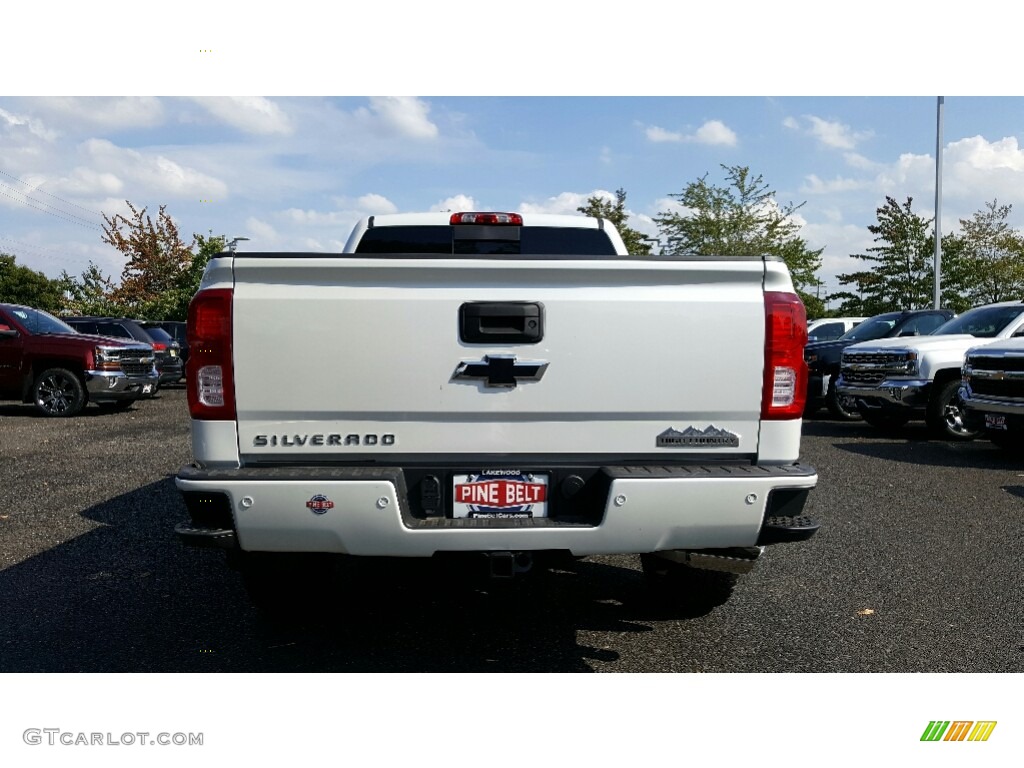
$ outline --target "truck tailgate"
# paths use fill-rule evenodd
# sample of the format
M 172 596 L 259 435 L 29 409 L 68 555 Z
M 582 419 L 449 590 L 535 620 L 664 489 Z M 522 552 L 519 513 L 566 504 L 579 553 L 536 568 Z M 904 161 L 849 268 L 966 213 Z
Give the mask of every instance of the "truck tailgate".
M 757 453 L 764 357 L 764 263 L 759 260 L 709 261 L 435 259 L 285 256 L 262 254 L 234 259 L 233 346 L 239 449 L 244 462 L 377 460 L 423 455 L 538 455 L 678 457 L 684 455 L 749 456 Z M 542 338 L 534 343 L 468 342 L 460 338 L 460 307 L 477 302 L 536 304 L 542 312 Z

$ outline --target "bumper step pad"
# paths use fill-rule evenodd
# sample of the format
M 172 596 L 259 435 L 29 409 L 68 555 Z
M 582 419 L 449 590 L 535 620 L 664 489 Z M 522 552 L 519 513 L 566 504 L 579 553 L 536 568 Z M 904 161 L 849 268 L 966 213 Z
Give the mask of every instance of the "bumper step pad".
M 762 545 L 802 541 L 809 539 L 819 530 L 820 524 L 816 519 L 805 515 L 797 516 L 775 516 L 766 518 L 760 532 L 757 544 Z

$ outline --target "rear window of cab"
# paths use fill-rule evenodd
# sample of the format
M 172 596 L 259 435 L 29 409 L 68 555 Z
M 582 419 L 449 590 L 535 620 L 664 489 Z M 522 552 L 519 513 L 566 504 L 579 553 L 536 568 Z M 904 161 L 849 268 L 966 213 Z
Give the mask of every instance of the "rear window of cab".
M 365 232 L 355 250 L 356 254 L 462 256 L 485 255 L 576 256 L 616 256 L 614 246 L 605 232 L 599 229 L 549 227 L 465 225 L 447 226 L 394 226 L 371 228 Z

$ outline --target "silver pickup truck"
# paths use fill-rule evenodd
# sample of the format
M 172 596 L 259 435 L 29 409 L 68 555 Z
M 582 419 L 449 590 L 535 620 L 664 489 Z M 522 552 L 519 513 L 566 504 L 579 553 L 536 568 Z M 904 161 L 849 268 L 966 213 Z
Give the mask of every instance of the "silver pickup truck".
M 783 261 L 768 259 L 630 257 L 612 224 L 589 217 L 470 212 L 374 216 L 359 222 L 341 254 L 231 253 L 211 260 L 188 315 L 190 354 L 187 381 L 195 464 L 181 469 L 176 480 L 192 520 L 177 529 L 186 543 L 225 547 L 258 604 L 289 604 L 303 595 L 303 568 L 314 553 L 420 558 L 474 552 L 495 579 L 520 574 L 554 556 L 636 553 L 658 594 L 693 607 L 725 600 L 738 573 L 750 570 L 766 544 L 809 539 L 819 524 L 801 512 L 817 473 L 799 462 L 801 422 L 806 386 L 806 317 Z

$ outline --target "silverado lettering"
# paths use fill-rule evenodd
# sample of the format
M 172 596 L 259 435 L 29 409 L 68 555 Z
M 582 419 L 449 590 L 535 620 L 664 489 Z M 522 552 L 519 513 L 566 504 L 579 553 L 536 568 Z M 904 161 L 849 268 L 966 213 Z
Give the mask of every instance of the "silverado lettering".
M 317 434 L 269 435 L 261 434 L 254 436 L 252 442 L 254 447 L 264 447 L 273 446 L 291 447 L 308 445 L 315 446 L 349 446 L 354 445 L 373 446 L 377 445 L 392 446 L 396 444 L 396 435 L 388 433 L 379 435 L 375 434 L 349 434 L 344 436 L 339 433 L 327 434 Z

